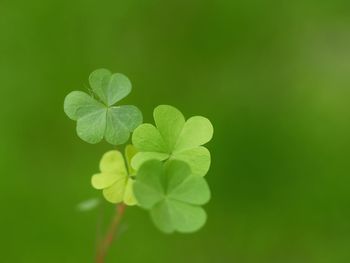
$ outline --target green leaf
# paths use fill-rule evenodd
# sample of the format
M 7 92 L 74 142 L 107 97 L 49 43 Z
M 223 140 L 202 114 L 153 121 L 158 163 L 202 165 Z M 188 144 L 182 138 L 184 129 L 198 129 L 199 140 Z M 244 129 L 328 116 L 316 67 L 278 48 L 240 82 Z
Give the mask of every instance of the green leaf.
M 136 155 L 137 151 L 137 149 L 132 145 L 130 144 L 125 147 L 125 156 L 128 169 L 129 173 L 129 175 L 133 175 L 137 172 L 132 168 L 131 163 L 132 158 Z
M 131 84 L 127 77 L 119 73 L 113 74 L 104 68 L 93 72 L 90 76 L 89 80 L 93 91 L 100 101 L 81 91 L 73 91 L 66 96 L 64 104 L 64 110 L 68 117 L 77 122 L 77 133 L 80 138 L 89 143 L 94 144 L 100 142 L 104 137 L 109 144 L 117 145 L 125 143 L 129 138 L 132 131 L 142 123 L 142 114 L 138 108 L 132 105 L 114 106 L 114 104 L 122 99 L 130 93 L 131 89 Z
M 162 200 L 164 196 L 164 188 L 162 184 L 162 179 L 164 171 L 163 170 L 163 166 L 161 162 L 154 160 L 146 162 L 138 172 L 136 178 L 134 185 L 134 193 L 137 200 L 140 206 L 150 210 L 154 205 Z
M 133 168 L 136 170 L 145 162 L 151 160 L 156 160 L 163 161 L 168 159 L 170 155 L 166 153 L 152 152 L 138 152 L 133 158 L 131 163 Z
M 106 200 L 112 203 L 118 203 L 123 202 L 128 205 L 136 205 L 136 200 L 132 190 L 133 180 L 128 174 L 122 154 L 118 151 L 110 151 L 104 154 L 100 162 L 100 173 L 93 175 L 91 179 L 91 183 L 93 187 L 99 190 L 103 190 L 103 194 Z
M 203 208 L 196 206 L 194 206 L 172 200 L 167 200 L 157 204 L 151 212 L 151 217 L 153 221 L 159 229 L 165 233 L 171 233 L 177 231 L 183 233 L 191 233 L 196 231 L 203 227 L 206 222 L 207 216 Z
M 195 116 L 188 119 L 182 129 L 181 134 L 178 138 L 175 148 L 175 151 L 180 151 L 186 149 L 195 147 L 199 145 L 203 145 L 211 140 L 213 135 L 213 127 L 211 123 L 207 118 L 200 116 Z
M 87 94 L 83 92 L 79 91 L 73 91 L 66 96 L 64 103 L 64 110 L 68 117 L 72 119 L 73 120 L 77 120 L 80 118 L 90 114 L 97 111 L 104 109 L 104 105 L 101 103 L 97 101 Z
M 150 213 L 152 220 L 157 227 L 162 231 L 169 234 L 174 232 L 175 231 L 175 227 L 173 221 L 171 213 L 171 209 L 169 209 L 169 206 L 167 201 L 166 200 L 162 200 L 154 205 L 151 210 Z
M 117 145 L 125 143 L 129 138 L 130 134 L 136 127 L 142 123 L 142 115 L 138 108 L 130 105 L 125 105 L 127 106 L 112 107 L 107 110 L 107 126 L 105 131 L 105 135 L 106 141 L 113 145 Z
M 157 152 L 166 153 L 168 152 L 167 147 L 162 137 L 157 128 L 150 124 L 142 124 L 136 129 L 135 130 L 133 134 L 133 142 L 134 146 L 139 150 L 137 151 L 148 152 L 152 152 L 156 151 Z
M 153 114 L 156 125 L 164 141 L 168 151 L 172 151 L 176 143 L 185 123 L 185 118 L 179 110 L 174 107 L 166 105 L 161 105 L 156 107 Z
M 131 92 L 132 86 L 130 81 L 127 77 L 122 74 L 118 73 L 112 74 L 109 70 L 105 69 L 98 69 L 91 73 L 89 78 L 89 82 L 91 87 L 95 94 L 99 96 L 99 97 L 106 105 L 111 106 L 125 97 Z
M 99 109 L 99 110 L 91 112 L 82 117 L 78 119 L 77 124 L 77 133 L 79 137 L 85 141 L 90 143 L 93 144 L 97 143 L 102 140 L 105 132 L 106 122 L 106 110 L 104 109 Z
M 208 185 L 203 177 L 193 176 L 190 168 L 187 163 L 182 161 L 172 160 L 164 164 L 160 161 L 156 160 L 151 160 L 142 164 L 138 171 L 134 185 L 134 193 L 139 205 L 144 208 L 150 210 L 152 219 L 156 226 L 162 231 L 166 233 L 171 233 L 175 231 L 186 233 L 197 231 L 206 223 L 206 212 L 199 206 L 208 202 L 210 198 L 210 191 Z
M 177 152 L 171 156 L 171 159 L 176 160 L 180 160 L 184 161 L 189 164 L 194 175 L 201 176 L 206 175 L 210 167 L 211 158 L 210 153 L 208 149 L 202 146 L 201 146 L 189 149 L 179 152 Z
M 166 187 L 169 198 L 174 200 L 183 202 L 195 205 L 202 205 L 206 203 L 210 200 L 210 192 L 209 187 L 207 183 L 203 178 L 191 175 L 192 173 L 191 169 L 185 162 L 177 161 L 171 161 L 165 164 L 166 168 L 166 175 L 167 185 Z
M 132 161 L 133 168 L 137 170 L 145 162 L 151 159 L 164 160 L 181 160 L 188 163 L 192 170 L 193 175 L 198 176 L 204 176 L 209 170 L 211 159 L 209 151 L 202 145 L 210 141 L 213 135 L 213 126 L 207 118 L 200 116 L 196 116 L 189 118 L 186 122 L 180 111 L 171 106 L 165 105 L 160 105 L 154 109 L 154 116 L 156 127 L 151 124 L 142 124 L 135 129 L 131 140 L 139 152 L 135 156 Z

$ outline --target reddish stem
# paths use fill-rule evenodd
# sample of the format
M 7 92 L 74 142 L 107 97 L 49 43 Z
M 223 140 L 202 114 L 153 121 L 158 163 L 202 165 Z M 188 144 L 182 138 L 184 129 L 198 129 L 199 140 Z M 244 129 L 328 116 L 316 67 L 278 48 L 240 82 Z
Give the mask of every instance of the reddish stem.
M 104 263 L 108 251 L 115 237 L 115 235 L 125 212 L 125 208 L 126 208 L 125 204 L 122 203 L 117 205 L 115 215 L 109 227 L 105 237 L 103 239 L 100 243 L 100 244 L 98 248 L 96 259 L 96 263 Z

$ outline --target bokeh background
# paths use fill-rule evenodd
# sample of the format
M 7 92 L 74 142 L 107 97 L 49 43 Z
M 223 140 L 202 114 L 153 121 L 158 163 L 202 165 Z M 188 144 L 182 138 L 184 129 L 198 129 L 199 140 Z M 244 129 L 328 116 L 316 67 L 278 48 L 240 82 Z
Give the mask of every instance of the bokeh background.
M 164 1 L 68 0 L 52 1 L 34 0 L 28 1 L 0 0 L 0 133 L 1 137 L 0 153 L 1 177 L 0 190 L 1 262 L 29 263 L 34 262 L 64 263 L 93 262 L 97 221 L 102 210 L 106 222 L 115 207 L 106 203 L 99 209 L 85 213 L 77 211 L 77 203 L 101 195 L 90 186 L 90 176 L 97 171 L 101 155 L 113 147 L 105 143 L 90 146 L 75 135 L 75 124 L 63 114 L 63 98 L 71 90 L 87 90 L 89 73 L 100 66 L 126 74 L 133 82 L 133 92 L 123 103 L 137 105 L 144 113 L 145 121 L 152 122 L 152 109 L 159 104 L 170 104 L 179 108 L 186 116 L 203 115 L 211 119 L 215 128 L 215 138 L 207 145 L 212 154 L 212 167 L 207 177 L 213 193 L 212 201 L 206 206 L 209 217 L 207 224 L 199 233 L 188 235 L 164 235 L 153 226 L 146 212 L 137 208 L 127 210 L 122 233 L 109 254 L 107 262 L 123 262 L 280 263 L 337 263 L 350 262 L 350 175 L 350 2 L 345 0 L 262 1 L 254 0 L 218 1 L 194 0 Z

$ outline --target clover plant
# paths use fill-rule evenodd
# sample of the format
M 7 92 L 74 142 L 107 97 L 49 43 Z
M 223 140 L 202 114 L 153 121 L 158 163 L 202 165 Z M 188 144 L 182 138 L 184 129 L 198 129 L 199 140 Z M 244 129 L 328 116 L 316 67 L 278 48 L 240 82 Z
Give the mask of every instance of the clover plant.
M 111 144 L 117 145 L 125 143 L 129 138 L 130 134 L 136 127 L 142 123 L 142 114 L 138 108 L 131 105 L 115 106 L 115 104 L 127 96 L 132 91 L 131 83 L 127 77 L 119 73 L 113 74 L 109 71 L 105 69 L 100 69 L 93 72 L 89 77 L 89 81 L 94 97 L 80 91 L 74 91 L 66 96 L 64 104 L 64 110 L 68 117 L 77 121 L 77 133 L 80 138 L 85 141 L 92 144 L 100 142 L 104 138 Z
M 77 121 L 76 131 L 78 136 L 83 140 L 92 144 L 98 143 L 104 139 L 112 145 L 121 145 L 127 143 L 132 132 L 132 143 L 125 146 L 124 154 L 117 148 L 113 148 L 102 156 L 99 166 L 99 171 L 92 176 L 91 183 L 94 188 L 102 191 L 103 196 L 108 202 L 117 204 L 117 212 L 107 233 L 106 238 L 102 240 L 97 252 L 96 262 L 103 262 L 108 249 L 111 243 L 126 206 L 138 206 L 149 211 L 152 220 L 157 228 L 165 233 L 179 232 L 184 233 L 195 232 L 205 225 L 207 215 L 202 206 L 210 200 L 210 190 L 205 178 L 210 166 L 211 158 L 209 150 L 202 145 L 210 141 L 213 135 L 213 126 L 207 118 L 200 116 L 195 116 L 186 120 L 182 113 L 173 106 L 161 105 L 155 108 L 153 114 L 155 125 L 144 123 L 141 111 L 134 105 L 119 105 L 119 102 L 131 92 L 132 86 L 128 78 L 120 73 L 112 73 L 105 69 L 98 69 L 91 73 L 89 80 L 91 92 L 73 91 L 66 96 L 64 103 L 64 111 L 70 119 Z M 101 202 L 91 199 L 79 206 L 81 210 L 90 209 Z

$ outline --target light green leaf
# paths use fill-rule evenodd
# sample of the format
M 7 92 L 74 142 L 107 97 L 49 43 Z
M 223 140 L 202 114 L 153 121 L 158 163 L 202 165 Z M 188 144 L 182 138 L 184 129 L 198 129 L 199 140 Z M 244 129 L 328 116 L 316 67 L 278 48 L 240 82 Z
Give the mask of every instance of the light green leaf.
M 168 200 L 168 208 L 171 212 L 171 216 L 174 227 L 178 232 L 185 233 L 191 233 L 196 231 L 203 227 L 206 222 L 207 216 L 205 211 L 202 207 L 190 205 L 186 203 L 175 201 L 177 200 Z
M 196 116 L 192 117 L 186 121 L 180 111 L 171 106 L 166 105 L 162 105 L 155 108 L 154 113 L 154 117 L 157 128 L 150 124 L 143 124 L 136 128 L 133 134 L 132 139 L 133 143 L 139 152 L 135 156 L 132 161 L 133 168 L 137 169 L 145 162 L 151 159 L 166 160 L 181 160 L 187 162 L 190 166 L 194 176 L 204 176 L 209 170 L 211 160 L 209 151 L 201 145 L 207 143 L 213 137 L 213 128 L 209 120 L 200 116 Z
M 168 159 L 169 158 L 169 154 L 165 153 L 153 152 L 138 152 L 133 158 L 131 163 L 132 167 L 136 170 L 138 170 L 141 165 L 145 162 L 149 160 L 156 160 L 163 161 Z
M 124 159 L 122 155 L 119 151 L 110 151 L 105 153 L 102 158 L 100 162 L 100 167 L 101 173 L 93 175 L 91 181 L 93 187 L 97 189 L 103 189 L 109 187 L 114 183 L 119 180 L 123 180 L 128 176 L 126 169 Z
M 108 98 L 107 91 L 112 73 L 109 70 L 105 69 L 97 69 L 90 74 L 89 78 L 89 82 L 90 86 L 95 94 L 99 97 L 99 99 L 107 105 L 108 105 Z
M 103 194 L 106 200 L 112 203 L 118 203 L 123 202 L 129 205 L 136 205 L 136 200 L 133 194 L 132 187 L 133 182 L 131 178 L 128 174 L 122 154 L 118 151 L 110 151 L 104 154 L 100 162 L 100 167 L 101 173 L 93 175 L 91 181 L 93 187 L 99 190 L 103 190 Z
M 193 175 L 198 176 L 204 176 L 208 171 L 210 167 L 211 158 L 210 153 L 207 148 L 206 148 L 202 146 L 201 146 L 189 149 L 179 152 L 174 153 L 171 157 L 171 159 L 177 160 L 181 160 L 188 163 L 191 168 L 192 172 Z
M 195 205 L 203 205 L 210 200 L 210 190 L 208 185 L 206 181 L 202 178 L 197 176 L 193 176 L 193 171 L 191 174 L 191 169 L 188 165 L 184 165 L 184 162 L 178 161 L 171 161 L 166 163 L 167 179 L 167 189 L 168 197 L 174 200 L 180 201 Z M 187 175 L 192 175 L 191 177 Z
M 125 177 L 123 178 L 121 178 L 108 187 L 103 189 L 103 195 L 107 201 L 111 202 L 112 203 L 119 203 L 123 201 L 124 197 L 125 190 L 127 181 L 127 178 Z
M 213 135 L 213 127 L 211 123 L 207 118 L 200 116 L 195 116 L 188 119 L 185 124 L 178 139 L 175 147 L 174 148 L 175 151 L 179 151 L 195 147 L 199 145 L 202 145 L 210 141 Z
M 137 203 L 136 199 L 134 195 L 133 188 L 134 180 L 130 178 L 129 179 L 125 187 L 125 190 L 123 200 L 124 203 L 130 206 L 136 205 Z
M 207 203 L 210 199 L 210 190 L 208 185 L 206 181 L 201 179 L 200 177 L 195 176 L 191 176 L 183 181 L 182 183 L 175 188 L 169 193 L 169 197 L 172 199 L 184 202 L 195 205 L 203 205 Z
M 141 125 L 137 127 L 134 131 L 132 139 L 134 145 L 139 151 L 146 152 L 148 151 L 167 152 L 167 147 L 161 135 L 156 127 L 150 124 L 141 124 Z
M 191 175 L 191 170 L 187 163 L 182 161 L 172 160 L 164 164 L 160 161 L 155 160 L 151 160 L 142 164 L 138 171 L 134 185 L 134 193 L 139 205 L 144 208 L 150 210 L 152 219 L 157 227 L 165 233 L 170 233 L 176 231 L 186 233 L 196 231 L 204 225 L 206 221 L 206 215 L 204 210 L 199 206 L 209 201 L 210 197 L 210 190 L 204 178 Z
M 167 201 L 166 200 L 162 200 L 154 205 L 151 210 L 150 213 L 152 219 L 155 225 L 162 231 L 169 234 L 174 232 L 175 231 L 175 227 L 172 219 L 172 215 Z
M 159 203 L 157 203 L 151 211 L 151 217 L 156 226 L 162 231 L 169 234 L 177 231 L 183 233 L 191 233 L 197 231 L 205 225 L 207 217 L 206 213 L 203 208 L 197 206 L 193 206 L 185 203 L 172 200 L 164 200 Z
M 179 110 L 174 107 L 167 105 L 160 105 L 154 109 L 154 113 L 153 114 L 156 125 L 166 145 L 168 151 L 171 151 L 174 147 L 182 130 L 185 123 L 185 118 Z
M 126 176 L 124 175 L 113 173 L 109 173 L 105 172 L 107 173 L 100 173 L 93 175 L 91 179 L 91 183 L 94 188 L 100 190 L 109 187 L 113 184 L 119 179 L 122 178 L 122 179 Z
M 127 105 L 126 106 L 114 107 L 109 108 L 107 112 L 107 126 L 105 132 L 105 137 L 106 141 L 114 145 L 124 144 L 129 138 L 130 134 L 142 121 L 142 114 L 135 106 Z
M 104 109 L 104 105 L 97 101 L 87 94 L 83 92 L 79 91 L 73 91 L 66 96 L 64 103 L 64 110 L 68 117 L 75 121 L 82 117 L 83 117 L 92 113 L 97 112 Z
M 77 124 L 77 128 L 76 128 L 78 136 L 85 141 L 89 143 L 94 144 L 100 142 L 103 138 L 105 132 L 106 122 L 106 110 L 104 109 L 100 109 L 84 116 L 78 119 Z
M 80 138 L 89 143 L 98 143 L 104 138 L 111 144 L 116 145 L 125 143 L 129 138 L 131 132 L 142 123 L 142 114 L 138 108 L 132 105 L 116 106 L 112 106 L 117 102 L 129 94 L 131 90 L 131 83 L 123 74 L 111 74 L 108 70 L 102 69 L 93 72 L 90 76 L 89 80 L 93 91 L 103 103 L 83 92 L 78 91 L 74 91 L 67 95 L 64 104 L 64 109 L 69 118 L 77 121 L 77 133 Z
M 125 97 L 131 92 L 132 86 L 130 81 L 127 77 L 122 74 L 118 73 L 112 74 L 109 70 L 105 69 L 98 69 L 91 73 L 89 78 L 89 82 L 92 89 L 107 106 L 111 106 Z

